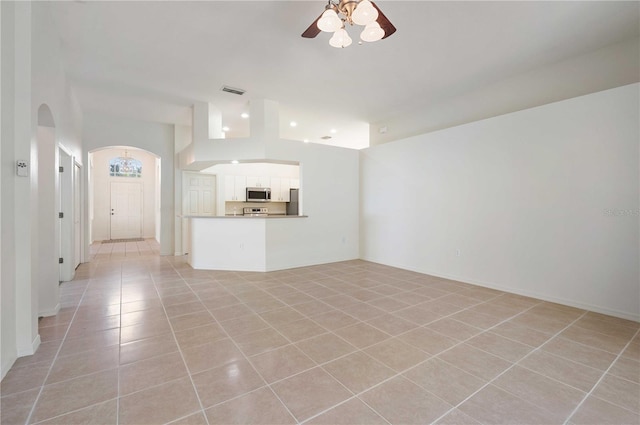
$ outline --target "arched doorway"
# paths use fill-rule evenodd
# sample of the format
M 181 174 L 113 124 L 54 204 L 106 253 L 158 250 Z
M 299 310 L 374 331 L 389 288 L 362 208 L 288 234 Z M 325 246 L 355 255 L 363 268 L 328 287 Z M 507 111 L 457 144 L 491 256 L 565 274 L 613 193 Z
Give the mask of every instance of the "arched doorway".
M 145 239 L 153 238 L 160 242 L 160 176 L 161 158 L 151 152 L 130 146 L 113 146 L 94 150 L 89 153 L 89 212 L 90 242 L 103 241 Z

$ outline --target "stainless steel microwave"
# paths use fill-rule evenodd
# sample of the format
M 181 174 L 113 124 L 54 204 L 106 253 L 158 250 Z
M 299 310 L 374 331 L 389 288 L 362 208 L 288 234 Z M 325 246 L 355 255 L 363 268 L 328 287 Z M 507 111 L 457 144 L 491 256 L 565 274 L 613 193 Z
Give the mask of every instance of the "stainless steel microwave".
M 271 202 L 271 189 L 263 187 L 246 187 L 246 202 Z

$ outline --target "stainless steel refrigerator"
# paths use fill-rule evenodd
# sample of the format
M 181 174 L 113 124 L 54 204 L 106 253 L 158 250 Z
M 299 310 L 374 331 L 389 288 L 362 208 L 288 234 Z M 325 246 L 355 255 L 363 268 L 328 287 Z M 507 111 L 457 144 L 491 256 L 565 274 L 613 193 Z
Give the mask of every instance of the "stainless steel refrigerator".
M 299 215 L 299 189 L 290 189 L 290 202 L 287 203 L 286 212 L 287 215 Z

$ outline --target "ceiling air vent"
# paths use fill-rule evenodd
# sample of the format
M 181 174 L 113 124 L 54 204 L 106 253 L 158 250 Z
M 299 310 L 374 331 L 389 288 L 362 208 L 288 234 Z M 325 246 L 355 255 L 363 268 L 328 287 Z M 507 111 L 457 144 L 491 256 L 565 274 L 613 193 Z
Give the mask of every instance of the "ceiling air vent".
M 322 136 L 321 139 L 323 140 L 327 140 L 332 138 L 332 136 L 328 136 L 329 135 L 325 136 Z
M 246 90 L 235 88 L 228 86 L 227 87 L 226 85 L 221 88 L 222 91 L 230 93 L 239 95 L 243 95 L 246 91 Z

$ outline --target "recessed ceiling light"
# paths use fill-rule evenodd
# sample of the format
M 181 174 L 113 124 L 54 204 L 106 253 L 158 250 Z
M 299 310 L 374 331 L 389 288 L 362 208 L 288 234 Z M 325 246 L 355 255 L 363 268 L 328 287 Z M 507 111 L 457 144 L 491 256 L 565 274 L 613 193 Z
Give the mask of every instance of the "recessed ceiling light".
M 231 163 L 234 164 L 239 164 L 239 161 L 237 160 L 232 160 Z
M 303 142 L 305 143 L 309 143 L 309 139 L 304 139 Z
M 330 133 L 334 134 L 338 132 L 337 131 L 336 129 L 332 129 L 331 128 Z
M 225 127 L 222 127 L 222 130 L 225 132 L 227 132 L 231 129 L 227 126 L 223 126 Z
M 241 117 L 247 119 L 245 118 L 249 118 L 249 114 L 245 112 L 244 111 L 241 115 Z
M 290 124 L 291 127 L 295 127 L 297 126 L 297 122 L 295 121 L 291 121 Z

